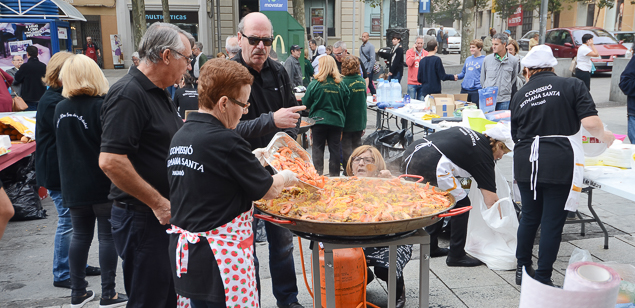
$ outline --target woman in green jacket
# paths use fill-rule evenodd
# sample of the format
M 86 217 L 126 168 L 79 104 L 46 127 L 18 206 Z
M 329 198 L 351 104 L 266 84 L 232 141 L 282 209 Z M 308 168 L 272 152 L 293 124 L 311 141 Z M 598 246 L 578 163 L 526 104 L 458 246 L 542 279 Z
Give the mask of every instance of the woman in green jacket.
M 342 150 L 343 162 L 348 162 L 350 156 L 353 150 L 361 146 L 362 142 L 361 138 L 366 127 L 367 120 L 366 89 L 366 85 L 365 81 L 361 75 L 359 70 L 360 64 L 359 58 L 352 56 L 347 56 L 342 63 L 343 83 L 350 89 L 350 99 L 346 109 L 345 125 L 343 129 L 343 134 L 341 142 Z
M 333 57 L 321 57 L 318 62 L 320 70 L 314 77 L 315 78 L 309 85 L 303 99 L 303 104 L 310 110 L 309 117 L 319 117 L 324 119 L 312 127 L 312 135 L 313 139 L 312 154 L 313 162 L 316 169 L 319 174 L 323 174 L 324 164 L 324 148 L 328 140 L 330 157 L 329 160 L 329 176 L 340 176 L 340 163 L 341 139 L 346 117 L 346 108 L 348 104 L 350 96 L 350 91 L 343 81 Z

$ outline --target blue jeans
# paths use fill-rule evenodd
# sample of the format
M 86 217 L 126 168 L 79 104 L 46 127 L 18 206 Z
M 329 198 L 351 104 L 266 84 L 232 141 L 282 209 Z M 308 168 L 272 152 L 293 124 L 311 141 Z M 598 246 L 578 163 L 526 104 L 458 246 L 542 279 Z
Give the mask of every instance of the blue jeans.
M 461 89 L 460 93 L 463 94 L 468 94 L 468 100 L 466 101 L 476 104 L 477 108 L 479 105 L 479 97 L 478 90 L 474 91 L 470 91 L 466 89 L 462 88 Z
M 635 144 L 635 116 L 628 116 L 628 137 L 630 141 L 631 144 Z
M 297 297 L 298 291 L 293 256 L 293 237 L 291 232 L 287 229 L 265 222 L 265 228 L 269 245 L 269 266 L 272 282 L 273 295 L 276 299 L 278 306 L 284 306 L 298 301 Z M 261 298 L 260 289 L 259 262 L 256 253 L 256 243 L 254 240 L 254 261 L 259 298 Z M 254 218 L 253 225 L 255 227 L 257 223 L 258 219 Z
M 117 254 L 121 257 L 125 289 L 129 299 L 126 307 L 133 308 L 151 307 L 156 308 L 175 308 L 177 300 L 172 275 L 168 250 L 169 236 L 166 232 L 168 226 L 161 225 L 149 207 L 144 211 L 135 211 L 131 209 L 125 209 L 112 205 L 111 217 L 112 235 Z
M 407 87 L 407 92 L 411 99 L 422 100 L 424 99 L 423 94 L 423 92 L 422 85 L 412 85 L 408 84 Z
M 501 110 L 509 110 L 509 107 L 510 101 L 506 101 L 502 102 L 498 102 L 496 103 L 496 107 L 495 109 L 496 111 Z
M 70 278 L 69 255 L 69 250 L 73 231 L 70 213 L 68 208 L 63 207 L 63 203 L 62 192 L 57 190 L 47 190 L 54 203 L 58 213 L 58 222 L 54 242 L 54 252 L 53 269 L 54 281 L 63 281 Z
M 534 278 L 541 283 L 549 283 L 552 275 L 553 265 L 556 260 L 560 245 L 562 234 L 568 211 L 564 210 L 565 205 L 570 189 L 570 184 L 548 184 L 538 183 L 536 189 L 536 200 L 528 182 L 518 182 L 522 203 L 522 214 L 517 234 L 517 245 L 516 256 L 518 266 L 530 266 L 532 262 L 532 252 L 537 230 L 541 229 L 540 235 L 538 260 Z

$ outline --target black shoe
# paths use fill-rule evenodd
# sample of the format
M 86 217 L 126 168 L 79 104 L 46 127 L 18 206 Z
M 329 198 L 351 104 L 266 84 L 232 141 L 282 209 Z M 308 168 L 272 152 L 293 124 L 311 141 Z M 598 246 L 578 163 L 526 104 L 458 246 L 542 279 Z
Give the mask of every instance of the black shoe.
M 86 269 L 86 276 L 97 276 L 101 275 L 101 271 L 99 267 L 89 266 L 87 266 Z
M 369 284 L 374 280 L 375 276 L 370 268 L 371 267 L 367 267 L 367 280 L 366 284 L 368 285 Z
M 110 308 L 121 307 L 126 306 L 128 300 L 127 296 L 120 293 L 118 293 L 118 295 L 116 299 L 107 299 L 101 298 L 99 308 Z
M 434 258 L 437 257 L 447 256 L 449 252 L 449 248 L 442 248 L 438 247 L 435 249 L 431 250 L 430 255 L 430 257 Z
M 288 305 L 282 305 L 284 306 L 278 305 L 279 308 L 304 308 L 304 306 L 303 306 L 297 302 L 293 303 L 292 303 Z
M 522 284 L 522 280 L 523 272 L 522 270 L 523 266 L 518 265 L 516 270 L 515 277 L 516 283 L 517 285 L 521 285 Z M 535 271 L 531 265 L 526 267 L 525 266 L 528 275 L 532 277 L 534 277 Z
M 397 299 L 396 304 L 396 308 L 404 308 L 405 306 L 406 298 L 406 294 L 405 285 L 403 285 L 401 294 Z
M 80 308 L 93 299 L 94 299 L 95 295 L 93 291 L 89 290 L 88 289 L 87 293 L 80 297 L 76 297 L 72 296 L 71 299 L 71 308 Z
M 470 256 L 466 255 L 462 256 L 464 257 L 455 258 L 455 257 L 448 256 L 446 260 L 446 265 L 452 267 L 473 267 L 478 266 L 483 264 L 482 262 Z
M 60 281 L 54 281 L 53 283 L 54 287 L 64 288 L 71 289 L 71 280 L 69 277 L 68 279 Z

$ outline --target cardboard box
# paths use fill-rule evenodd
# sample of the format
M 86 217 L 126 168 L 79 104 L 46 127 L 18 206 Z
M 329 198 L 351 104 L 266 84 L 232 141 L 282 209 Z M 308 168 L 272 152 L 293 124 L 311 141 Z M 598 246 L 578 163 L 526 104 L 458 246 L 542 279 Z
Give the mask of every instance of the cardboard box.
M 453 99 L 448 97 L 441 97 L 437 98 L 435 97 L 435 109 L 436 114 L 440 116 L 441 117 L 454 117 L 453 113 L 455 109 L 455 105 Z

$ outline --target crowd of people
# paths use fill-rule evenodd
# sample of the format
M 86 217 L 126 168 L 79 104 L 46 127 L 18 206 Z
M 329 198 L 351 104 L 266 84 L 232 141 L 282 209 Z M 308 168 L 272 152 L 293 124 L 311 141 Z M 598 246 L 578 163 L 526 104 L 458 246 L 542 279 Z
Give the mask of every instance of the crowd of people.
M 58 212 L 53 268 L 54 286 L 71 289 L 71 308 L 81 308 L 97 295 L 87 288 L 86 275 L 101 275 L 101 307 L 175 307 L 179 301 L 189 300 L 191 307 L 226 307 L 231 301 L 254 307 L 261 300 L 260 269 L 254 238 L 258 221 L 252 201 L 277 198 L 284 187 L 296 185 L 296 175 L 289 170 L 276 174 L 267 166 L 264 149 L 279 131 L 297 138 L 301 111 L 307 110 L 310 117 L 323 119 L 312 127 L 312 159 L 318 174 L 325 174 L 324 152 L 328 144 L 328 176 L 393 177 L 377 148 L 361 145 L 367 122 L 367 94 L 375 94 L 376 51 L 364 32 L 359 56 L 351 55 L 342 40 L 326 47 L 320 35 L 308 40 L 309 51 L 298 45 L 289 46 L 289 56 L 282 65 L 273 51 L 273 25 L 263 13 L 248 13 L 238 24 L 237 35 L 227 37 L 224 52 L 209 60 L 203 52 L 203 44 L 175 25 L 154 22 L 142 37 L 127 74 L 111 86 L 98 65 L 99 47 L 88 39 L 84 54 L 56 53 L 46 65 L 37 60 L 37 47 L 27 47 L 28 62 L 19 57 L 13 59 L 14 70 L 1 71 L 6 87 L 0 87 L 0 111 L 11 111 L 12 95 L 22 97 L 30 110 L 37 110 L 37 148 L 35 154 L 37 183 L 47 188 Z M 478 104 L 478 89 L 498 86 L 496 110 L 511 110 L 511 130 L 498 127 L 478 133 L 467 128 L 452 128 L 429 135 L 406 148 L 399 172 L 420 175 L 455 196 L 458 208 L 471 205 L 466 191 L 456 185 L 458 177 L 474 177 L 488 207 L 496 202 L 495 162 L 514 149 L 514 172 L 523 202 L 518 238 L 516 282 L 520 284 L 522 267 L 538 281 L 549 285 L 567 211 L 575 210 L 581 184 L 579 130 L 581 126 L 610 146 L 614 134 L 604 129 L 588 89 L 586 59 L 597 55 L 591 36 L 581 38 L 587 47 L 578 49 L 577 79 L 558 78 L 552 71 L 557 62 L 548 46 L 535 44 L 523 59 L 516 41 L 493 29 L 485 40 L 471 40 L 469 56 L 460 74 L 447 74 L 438 52 L 447 48 L 447 32 L 441 27 L 434 40 L 423 36 L 415 37 L 414 46 L 404 52 L 401 35 L 394 34 L 385 76 L 399 81 L 408 66 L 407 93 L 416 100 L 442 91 L 441 81 L 461 81 L 461 93 L 468 93 L 468 100 Z M 278 307 L 300 308 L 293 254 L 292 232 L 265 221 L 272 292 Z M 439 246 L 438 237 L 443 227 L 442 221 L 426 228 L 431 237 L 431 257 L 446 257 L 447 266 L 471 267 L 483 264 L 465 253 L 468 213 L 452 217 L 449 248 Z M 365 249 L 369 276 L 388 280 L 387 247 Z M 412 256 L 412 246 L 398 247 L 397 308 L 405 305 L 405 283 L 402 271 Z M 560 93 L 546 100 L 562 100 L 567 104 L 523 104 L 527 93 L 544 88 L 549 83 Z M 100 267 L 86 265 L 96 224 Z M 6 193 L 0 188 L 0 239 L 12 211 L 6 210 Z M 532 250 L 537 227 L 541 226 L 540 254 L 536 270 L 532 269 Z M 122 261 L 125 294 L 116 291 L 115 278 L 119 257 Z M 628 67 L 620 85 L 626 92 L 635 81 L 635 67 Z M 303 86 L 307 87 L 300 104 L 292 89 Z M 629 137 L 632 141 L 635 115 L 629 110 Z

